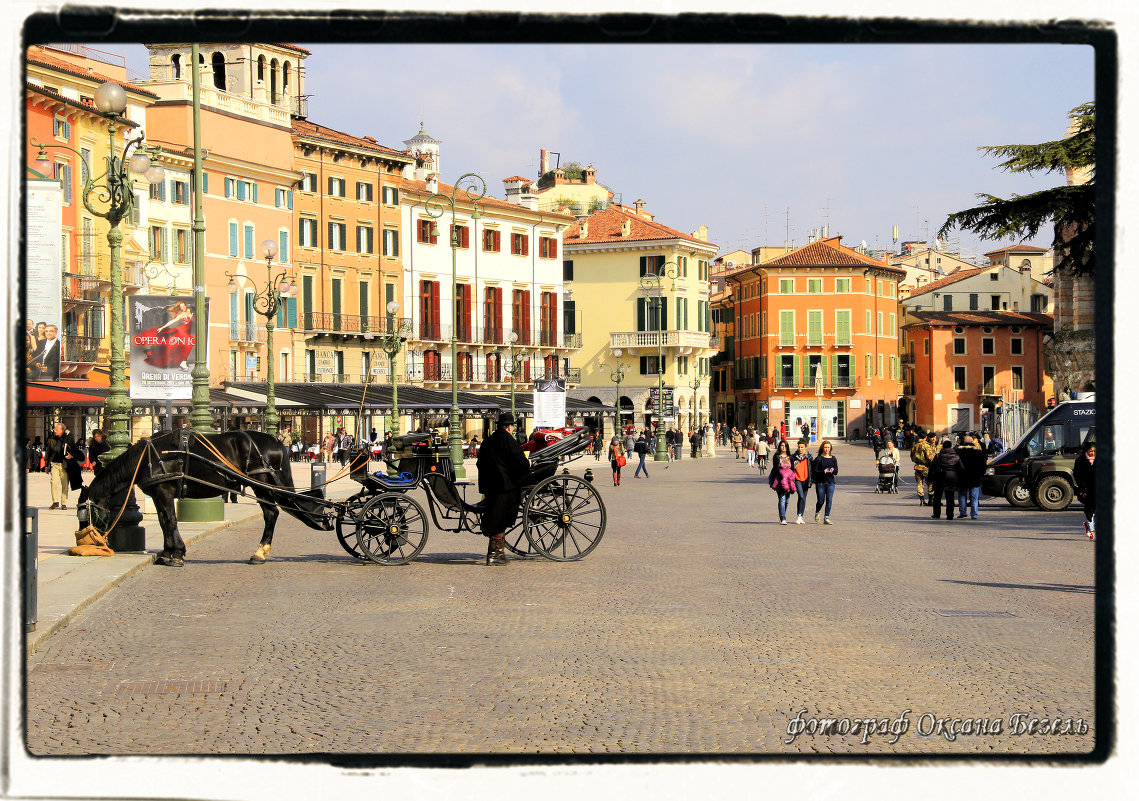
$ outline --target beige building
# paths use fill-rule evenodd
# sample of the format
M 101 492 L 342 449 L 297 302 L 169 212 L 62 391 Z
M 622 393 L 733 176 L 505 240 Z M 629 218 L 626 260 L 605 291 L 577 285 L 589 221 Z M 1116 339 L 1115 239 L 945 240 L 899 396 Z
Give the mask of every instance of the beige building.
M 1053 252 L 1044 248 L 1023 244 L 1019 244 L 990 251 L 984 254 L 991 266 L 1006 266 L 1022 271 L 1027 270 L 1033 278 L 1040 282 L 1047 282 L 1052 280 L 1053 260 Z
M 899 284 L 899 297 L 903 298 L 914 292 L 921 291 L 925 286 L 960 271 L 967 271 L 977 269 L 978 265 L 963 259 L 959 255 L 933 248 L 924 247 L 913 249 L 902 255 L 890 258 L 891 266 L 905 270 L 905 277 Z
M 583 168 L 580 177 L 569 177 L 565 169 L 550 166 L 550 151 L 541 148 L 540 153 L 539 177 L 534 181 L 521 176 L 514 176 L 504 179 L 506 201 L 534 210 L 558 212 L 570 214 L 580 219 L 596 211 L 607 208 L 614 198 L 614 193 L 596 181 L 596 170 L 591 164 Z

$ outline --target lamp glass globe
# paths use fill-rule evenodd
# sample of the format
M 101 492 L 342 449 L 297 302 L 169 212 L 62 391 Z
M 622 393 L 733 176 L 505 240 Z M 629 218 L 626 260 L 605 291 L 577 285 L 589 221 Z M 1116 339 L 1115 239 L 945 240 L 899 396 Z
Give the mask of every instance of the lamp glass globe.
M 123 113 L 127 106 L 127 98 L 126 91 L 119 84 L 112 82 L 105 82 L 96 88 L 93 99 L 96 107 L 101 113 L 119 115 Z
M 261 244 L 261 252 L 262 258 L 271 259 L 277 255 L 279 247 L 276 241 L 271 239 L 266 239 Z
M 153 165 L 145 172 L 145 177 L 148 182 L 152 184 L 159 184 L 163 182 L 165 177 L 164 168 L 159 165 Z
M 143 175 L 151 168 L 151 161 L 150 156 L 146 153 L 140 152 L 136 152 L 129 158 L 129 166 L 131 171 L 136 174 Z
M 388 303 L 386 307 L 388 314 L 394 315 L 398 312 L 399 306 L 398 302 L 393 300 Z

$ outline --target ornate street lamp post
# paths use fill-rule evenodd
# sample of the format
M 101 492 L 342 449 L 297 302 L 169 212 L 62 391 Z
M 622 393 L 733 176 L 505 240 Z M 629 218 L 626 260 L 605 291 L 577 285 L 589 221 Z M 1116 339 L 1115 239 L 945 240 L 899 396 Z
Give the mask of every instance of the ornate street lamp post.
M 693 390 L 693 398 L 692 403 L 693 409 L 692 413 L 693 421 L 693 431 L 699 430 L 701 426 L 699 419 L 698 392 L 704 378 L 698 373 L 689 385 Z M 701 431 L 701 447 L 697 448 L 694 455 L 698 458 L 702 457 L 703 446 L 703 434 Z
M 619 435 L 621 430 L 621 406 L 620 385 L 624 378 L 625 373 L 631 370 L 631 365 L 619 362 L 623 352 L 621 349 L 613 349 L 613 355 L 617 361 L 610 373 L 609 379 L 614 382 L 616 386 L 616 405 L 615 403 L 616 416 L 615 435 Z M 603 362 L 598 365 L 603 371 L 611 369 Z
M 510 343 L 509 347 L 510 359 L 510 363 L 508 367 L 504 366 L 503 371 L 510 375 L 510 380 L 511 388 L 510 392 L 511 406 L 511 415 L 517 420 L 516 411 L 515 398 L 516 384 L 519 376 L 523 369 L 524 363 L 517 357 L 525 357 L 528 352 L 524 349 L 518 349 L 516 354 L 516 344 L 519 338 L 517 332 L 512 331 L 510 335 Z
M 678 264 L 672 262 L 664 262 L 656 275 L 649 274 L 641 277 L 640 283 L 647 296 L 655 302 L 657 310 L 657 326 L 656 337 L 658 345 L 657 373 L 658 379 L 656 448 L 653 461 L 668 461 L 667 448 L 664 436 L 663 401 L 664 376 L 663 349 L 663 341 L 666 324 L 664 305 L 663 279 L 668 277 L 671 281 L 670 291 L 675 297 L 675 281 L 679 274 Z
M 451 344 L 451 387 L 452 395 L 449 422 L 449 445 L 456 478 L 466 478 L 461 440 L 457 382 L 458 366 L 457 337 L 459 310 L 457 287 L 457 252 L 460 246 L 460 235 L 456 217 L 457 203 L 468 202 L 474 207 L 470 218 L 477 221 L 480 217 L 477 201 L 486 196 L 486 181 L 475 173 L 466 173 L 457 180 L 450 195 L 436 193 L 424 201 L 425 210 L 430 217 L 437 220 L 445 214 L 444 203 L 450 208 L 451 218 L 452 287 Z M 433 234 L 437 237 L 439 233 L 437 224 L 433 224 Z
M 273 240 L 266 239 L 261 244 L 261 255 L 266 261 L 267 282 L 262 289 L 258 289 L 256 283 L 246 276 L 245 280 L 254 290 L 253 308 L 257 313 L 266 318 L 266 338 L 267 380 L 266 409 L 263 419 L 264 431 L 271 435 L 276 435 L 279 421 L 275 404 L 274 362 L 276 355 L 273 344 L 274 318 L 282 307 L 282 299 L 288 297 L 295 289 L 295 284 L 283 268 L 275 277 L 272 273 L 272 261 L 278 252 L 278 244 Z M 238 293 L 237 276 L 231 273 L 225 273 L 229 277 L 228 290 L 231 296 Z
M 392 390 L 392 406 L 390 430 L 393 437 L 399 434 L 398 382 L 396 375 L 396 358 L 412 329 L 411 320 L 401 320 L 396 317 L 399 307 L 399 303 L 393 300 L 386 305 L 387 314 L 385 331 L 380 335 L 380 347 L 389 356 L 389 366 Z
M 150 160 L 162 149 L 142 146 L 144 136 L 141 130 L 136 137 L 124 140 L 121 150 L 116 157 L 116 123 L 128 108 L 125 88 L 113 82 L 105 82 L 95 89 L 94 106 L 108 121 L 108 154 L 105 173 L 97 177 L 82 153 L 67 145 L 41 143 L 32 137 L 31 144 L 40 149 L 35 163 L 46 175 L 51 165 L 45 148 L 62 148 L 75 153 L 83 164 L 87 177 L 82 192 L 83 203 L 88 212 L 107 221 L 109 225 L 107 236 L 110 253 L 110 376 L 108 396 L 105 407 L 108 420 L 108 462 L 122 455 L 132 443 L 129 424 L 131 403 L 125 383 L 124 322 L 124 304 L 121 257 L 123 234 L 119 226 L 122 220 L 130 215 L 135 203 L 132 180 L 127 171 L 144 176 L 149 183 L 159 183 L 165 179 L 164 169 Z M 142 517 L 131 491 L 126 509 L 112 533 L 112 549 L 132 551 L 145 550 L 145 531 L 139 524 Z

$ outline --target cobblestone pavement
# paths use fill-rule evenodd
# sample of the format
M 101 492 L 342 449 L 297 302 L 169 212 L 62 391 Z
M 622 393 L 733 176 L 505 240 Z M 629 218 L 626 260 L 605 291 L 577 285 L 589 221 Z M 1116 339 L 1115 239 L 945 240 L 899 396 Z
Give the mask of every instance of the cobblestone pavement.
M 606 464 L 583 459 L 573 469 L 594 468 L 609 514 L 605 539 L 591 555 L 575 564 L 521 559 L 504 568 L 484 568 L 485 539 L 434 531 L 422 556 L 406 567 L 355 564 L 329 533 L 310 531 L 283 515 L 268 565 L 244 563 L 259 539 L 260 521 L 236 526 L 193 546 L 184 569 L 148 568 L 99 600 L 29 657 L 27 679 L 28 748 L 35 754 L 541 753 L 1084 753 L 1093 748 L 1093 549 L 1081 532 L 1081 514 L 1019 511 L 996 499 L 983 503 L 980 520 L 932 521 L 907 484 L 900 495 L 875 495 L 872 458 L 865 446 L 839 445 L 841 472 L 832 525 L 778 525 L 774 495 L 758 474 L 731 456 L 680 462 L 612 487 Z M 816 718 L 900 718 L 909 724 L 901 737 L 837 731 L 821 735 Z M 1075 733 L 1024 734 L 1028 718 L 1072 719 Z

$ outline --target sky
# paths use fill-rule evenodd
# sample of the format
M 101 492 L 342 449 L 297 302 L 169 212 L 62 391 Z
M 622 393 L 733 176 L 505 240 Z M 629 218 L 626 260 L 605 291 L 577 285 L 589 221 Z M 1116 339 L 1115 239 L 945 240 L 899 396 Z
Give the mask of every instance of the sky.
M 1015 176 L 996 169 L 999 160 L 977 150 L 982 145 L 1041 142 L 1062 137 L 1070 108 L 1093 99 L 1093 53 L 1090 47 L 1062 45 L 566 45 L 313 45 L 297 42 L 313 53 L 305 62 L 310 121 L 400 149 L 423 125 L 441 144 L 442 180 L 452 182 L 465 171 L 483 175 L 493 196 L 503 197 L 502 178 L 515 175 L 537 177 L 540 147 L 597 169 L 597 179 L 629 204 L 641 197 L 659 222 L 687 233 L 704 224 L 722 253 L 766 244 L 805 243 L 812 230 L 827 226 L 847 244 L 891 248 L 894 224 L 901 240 L 928 240 L 951 212 L 975 205 L 977 192 L 1006 196 L 1051 187 L 1064 180 L 1058 175 Z M 146 50 L 140 46 L 104 47 L 125 53 L 130 69 L 146 74 Z M 984 243 L 968 232 L 957 232 L 963 253 L 982 253 L 1006 243 Z M 1046 233 L 1032 244 L 1051 246 Z M 393 91 L 411 86 L 430 87 L 422 91 Z
M 1058 185 L 1064 177 L 1056 174 L 1012 175 L 997 169 L 998 159 L 977 150 L 982 145 L 1043 142 L 1064 136 L 1069 110 L 1093 98 L 1094 51 L 1078 45 L 435 45 L 311 44 L 296 42 L 313 53 L 305 62 L 310 121 L 400 149 L 424 124 L 428 133 L 441 141 L 440 166 L 445 183 L 468 171 L 483 175 L 493 196 L 503 197 L 502 179 L 514 175 L 537 177 L 540 147 L 560 153 L 560 161 L 594 165 L 598 180 L 628 204 L 641 197 L 659 222 L 689 234 L 703 224 L 722 253 L 761 245 L 804 244 L 812 230 L 826 226 L 846 244 L 893 248 L 892 227 L 898 225 L 900 240 L 928 240 L 952 212 L 973 206 L 979 191 L 1006 197 Z M 146 74 L 146 50 L 138 45 L 99 45 L 127 56 L 130 70 Z M 963 254 L 979 254 L 1008 243 L 983 242 L 967 231 L 956 233 Z M 1030 243 L 1048 248 L 1051 236 L 1044 232 Z

